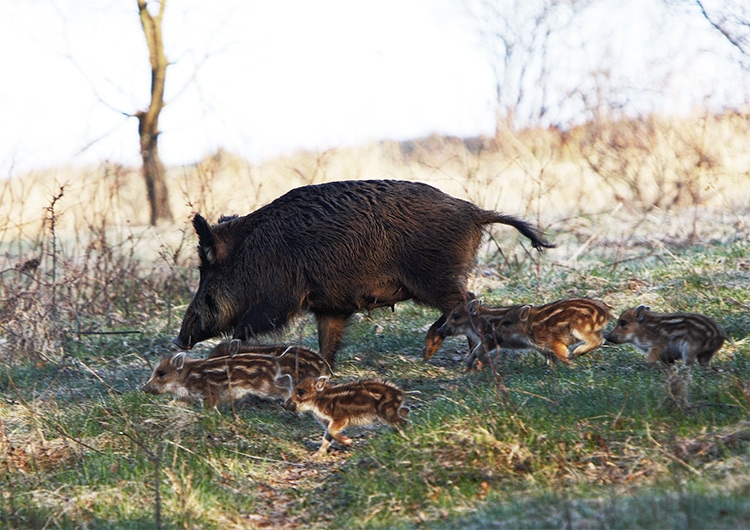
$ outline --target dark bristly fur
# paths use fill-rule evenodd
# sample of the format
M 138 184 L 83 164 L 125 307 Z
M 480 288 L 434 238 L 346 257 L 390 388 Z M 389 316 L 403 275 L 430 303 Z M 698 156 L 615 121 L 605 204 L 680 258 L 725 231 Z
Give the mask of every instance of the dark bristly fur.
M 339 433 L 349 425 L 356 426 L 368 425 L 378 420 L 399 427 L 405 425 L 409 409 L 403 406 L 404 392 L 394 385 L 385 381 L 369 379 L 337 384 L 329 384 L 327 378 L 323 377 L 317 379 L 307 378 L 294 387 L 284 406 L 294 412 L 311 412 L 325 428 L 323 441 L 317 455 L 325 455 L 333 439 L 344 445 L 351 445 L 351 439 Z
M 192 221 L 199 238 L 200 285 L 185 314 L 175 345 L 188 350 L 197 342 L 231 331 L 238 340 L 281 329 L 300 311 L 311 311 L 317 319 L 320 354 L 332 365 L 348 319 L 353 313 L 392 306 L 407 299 L 439 309 L 443 315 L 430 327 L 425 340 L 425 359 L 439 349 L 443 339 L 437 332 L 449 311 L 466 298 L 465 281 L 487 224 L 500 223 L 515 227 L 538 250 L 551 246 L 525 220 L 482 209 L 469 202 L 448 195 L 431 186 L 417 182 L 377 180 L 335 182 L 297 188 L 250 214 L 211 226 L 198 214 Z
M 647 362 L 652 363 L 659 361 L 669 364 L 681 359 L 688 366 L 692 365 L 697 358 L 700 364 L 705 367 L 709 366 L 711 359 L 724 343 L 725 334 L 722 328 L 710 317 L 694 313 L 675 313 L 663 314 L 650 311 L 650 307 L 642 305 L 622 312 L 614 329 L 606 336 L 606 340 L 616 344 L 630 343 L 644 353 Z
M 233 356 L 215 357 L 207 359 L 188 359 L 184 353 L 179 353 L 169 358 L 163 359 L 154 370 L 151 377 L 141 389 L 150 394 L 171 394 L 182 400 L 197 400 L 203 402 L 204 406 L 211 407 L 224 402 L 237 401 L 249 395 L 265 399 L 286 399 L 289 395 L 288 377 L 295 381 L 309 377 L 316 377 L 327 373 L 326 365 L 307 362 L 290 356 L 279 356 L 242 353 Z

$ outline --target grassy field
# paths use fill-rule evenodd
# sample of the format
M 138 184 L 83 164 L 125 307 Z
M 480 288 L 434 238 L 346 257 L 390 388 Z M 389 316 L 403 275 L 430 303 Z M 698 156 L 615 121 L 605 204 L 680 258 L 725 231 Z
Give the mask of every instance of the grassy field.
M 254 400 L 210 410 L 139 391 L 157 361 L 174 351 L 170 344 L 196 283 L 194 239 L 185 216 L 174 226 L 142 228 L 126 214 L 131 195 L 102 194 L 83 212 L 76 204 L 49 201 L 58 190 L 48 180 L 46 200 L 36 204 L 14 188 L 5 188 L 16 200 L 0 232 L 4 264 L 0 273 L 0 528 L 560 528 L 738 528 L 750 526 L 750 211 L 750 182 L 724 164 L 699 183 L 703 199 L 668 207 L 645 192 L 641 200 L 603 183 L 598 189 L 611 200 L 586 201 L 595 191 L 561 176 L 571 162 L 558 152 L 545 159 L 539 146 L 527 165 L 519 156 L 502 165 L 496 152 L 457 161 L 455 144 L 433 139 L 439 146 L 401 147 L 400 172 L 380 176 L 429 180 L 428 175 L 452 173 L 451 183 L 473 164 L 484 169 L 463 181 L 463 194 L 479 202 L 482 178 L 495 187 L 481 202 L 538 221 L 558 247 L 541 255 L 530 252 L 507 228 L 494 231 L 483 248 L 469 286 L 486 304 L 541 303 L 574 295 L 604 299 L 617 312 L 644 302 L 659 311 L 698 311 L 721 322 L 729 338 L 707 369 L 666 371 L 648 366 L 632 347 L 607 344 L 576 360 L 575 367 L 550 368 L 533 352 L 499 354 L 484 371 L 464 372 L 465 340 L 451 337 L 427 364 L 421 359 L 422 340 L 437 311 L 407 303 L 352 319 L 336 369 L 337 380 L 380 376 L 418 393 L 408 395 L 411 422 L 403 434 L 386 426 L 348 429 L 355 446 L 313 459 L 323 431 L 310 415 L 297 417 L 276 403 Z M 280 337 L 264 337 L 262 341 L 317 344 L 313 321 L 302 317 Z M 206 182 L 185 190 L 184 198 L 207 194 L 187 207 L 218 215 L 223 208 Z M 491 174 L 527 170 L 520 208 L 512 208 L 505 181 Z M 331 168 L 346 161 L 332 158 L 323 164 L 325 180 L 338 176 Z M 392 158 L 380 158 L 352 176 L 363 177 Z M 191 355 L 204 356 L 216 341 L 199 344 Z M 274 167 L 302 167 L 292 158 Z M 247 169 L 249 179 L 272 169 Z M 548 194 L 559 194 L 553 209 Z M 68 200 L 75 182 L 63 190 Z

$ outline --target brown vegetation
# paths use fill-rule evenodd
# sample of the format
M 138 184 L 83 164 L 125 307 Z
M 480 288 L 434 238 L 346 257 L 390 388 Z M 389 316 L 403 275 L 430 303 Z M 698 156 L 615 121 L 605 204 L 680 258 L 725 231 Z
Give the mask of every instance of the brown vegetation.
M 750 119 L 739 111 L 681 121 L 667 121 L 657 118 L 594 123 L 568 131 L 548 130 L 525 131 L 507 137 L 499 144 L 486 139 L 462 139 L 436 136 L 407 142 L 384 141 L 357 148 L 340 148 L 321 153 L 299 153 L 254 166 L 223 150 L 191 166 L 172 168 L 167 173 L 175 222 L 150 229 L 150 213 L 143 203 L 143 181 L 134 177 L 137 169 L 106 163 L 96 168 L 66 168 L 23 175 L 0 184 L 0 268 L 2 308 L 0 320 L 9 355 L 52 355 L 63 333 L 98 332 L 90 326 L 92 315 L 103 315 L 112 328 L 153 333 L 137 324 L 139 308 L 146 305 L 166 316 L 167 326 L 175 327 L 171 312 L 176 291 L 184 301 L 195 280 L 179 272 L 196 265 L 189 221 L 197 211 L 214 220 L 223 214 L 245 214 L 299 185 L 346 179 L 387 178 L 422 181 L 483 206 L 530 219 L 546 230 L 565 232 L 556 242 L 573 245 L 570 261 L 595 241 L 606 245 L 609 239 L 647 237 L 656 230 L 664 237 L 688 240 L 710 233 L 717 236 L 746 228 L 750 193 L 750 155 L 745 148 L 750 141 Z

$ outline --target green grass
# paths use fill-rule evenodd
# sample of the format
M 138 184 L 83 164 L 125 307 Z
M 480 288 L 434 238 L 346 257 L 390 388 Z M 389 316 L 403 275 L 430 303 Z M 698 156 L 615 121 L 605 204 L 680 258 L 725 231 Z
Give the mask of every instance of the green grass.
M 310 416 L 296 417 L 276 404 L 255 400 L 210 411 L 139 391 L 159 358 L 171 351 L 161 312 L 153 312 L 156 332 L 129 336 L 67 336 L 56 359 L 7 357 L 0 372 L 0 527 L 153 528 L 157 506 L 154 478 L 158 479 L 160 517 L 165 528 L 305 527 L 318 528 L 734 528 L 750 526 L 750 327 L 748 271 L 740 265 L 750 253 L 745 239 L 645 251 L 634 246 L 616 259 L 611 248 L 594 248 L 573 267 L 559 262 L 553 251 L 542 257 L 539 268 L 527 260 L 510 268 L 494 261 L 481 266 L 501 271 L 502 279 L 477 279 L 475 292 L 488 303 L 521 302 L 541 303 L 579 294 L 604 299 L 618 311 L 644 302 L 661 311 L 698 311 L 716 317 L 731 338 L 714 359 L 711 370 L 694 369 L 680 376 L 688 392 L 670 396 L 667 373 L 648 366 L 630 346 L 606 345 L 578 359 L 574 368 L 548 368 L 534 352 L 500 355 L 494 361 L 497 377 L 488 370 L 466 374 L 463 370 L 464 339 L 451 338 L 428 364 L 422 361 L 420 351 L 426 327 L 438 316 L 435 311 L 408 303 L 354 318 L 336 368 L 336 378 L 385 377 L 410 391 L 411 422 L 403 434 L 384 426 L 348 430 L 355 446 L 349 451 L 336 450 L 320 461 L 312 458 L 323 431 Z M 300 341 L 315 346 L 315 329 L 307 318 L 271 341 Z M 204 355 L 210 345 L 202 345 L 194 354 Z

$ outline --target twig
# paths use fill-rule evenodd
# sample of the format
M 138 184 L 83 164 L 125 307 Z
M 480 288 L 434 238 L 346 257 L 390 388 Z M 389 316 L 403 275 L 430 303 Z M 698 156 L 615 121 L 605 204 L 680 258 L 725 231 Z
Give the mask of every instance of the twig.
M 100 332 L 92 331 L 78 331 L 74 333 L 77 335 L 118 335 L 137 334 L 141 334 L 144 332 L 140 330 L 125 330 L 121 331 L 104 331 Z
M 52 285 L 51 294 L 52 298 L 51 303 L 51 316 L 53 321 L 56 321 L 57 314 L 56 295 L 56 289 L 57 251 L 56 223 L 55 206 L 57 202 L 63 197 L 65 185 L 60 186 L 58 195 L 54 196 L 50 204 L 46 209 L 50 215 L 49 219 L 50 223 L 50 232 L 52 240 L 52 269 L 51 273 L 52 277 Z
M 155 495 L 155 523 L 157 530 L 162 530 L 161 513 L 160 482 L 160 465 L 163 454 L 165 443 L 159 441 L 157 453 L 155 454 L 136 438 L 124 431 L 120 431 L 119 434 L 128 438 L 143 451 L 154 466 L 154 474 L 153 483 Z

